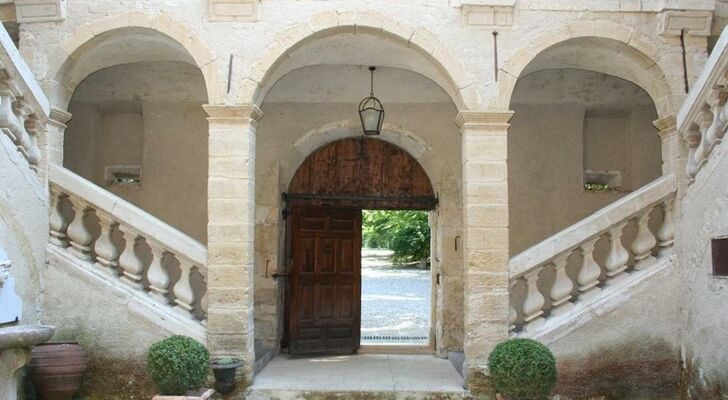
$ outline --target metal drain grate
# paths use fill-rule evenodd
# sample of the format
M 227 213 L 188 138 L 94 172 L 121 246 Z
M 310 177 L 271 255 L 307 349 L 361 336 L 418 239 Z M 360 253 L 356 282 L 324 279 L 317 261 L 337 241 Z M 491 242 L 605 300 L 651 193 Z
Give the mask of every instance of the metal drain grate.
M 405 342 L 424 341 L 428 340 L 428 336 L 362 336 L 360 340 L 371 341 L 388 341 Z

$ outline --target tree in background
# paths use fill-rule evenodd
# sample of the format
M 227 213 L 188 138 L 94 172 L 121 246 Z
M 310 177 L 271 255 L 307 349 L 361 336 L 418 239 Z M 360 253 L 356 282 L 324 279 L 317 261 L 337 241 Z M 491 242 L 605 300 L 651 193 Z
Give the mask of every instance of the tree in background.
M 424 211 L 363 211 L 363 243 L 366 248 L 385 248 L 394 251 L 393 261 L 397 264 L 404 264 L 410 262 L 418 262 L 426 260 L 430 255 L 430 229 L 428 221 L 428 213 Z

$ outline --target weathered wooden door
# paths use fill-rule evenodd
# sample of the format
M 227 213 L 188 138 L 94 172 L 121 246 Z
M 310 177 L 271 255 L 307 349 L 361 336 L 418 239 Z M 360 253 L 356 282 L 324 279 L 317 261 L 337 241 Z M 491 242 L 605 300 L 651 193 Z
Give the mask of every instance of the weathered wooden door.
M 292 224 L 291 229 L 292 250 L 290 311 L 289 320 L 289 352 L 294 353 L 353 353 L 359 348 L 360 338 L 361 274 L 361 210 L 336 208 L 298 206 L 291 209 Z

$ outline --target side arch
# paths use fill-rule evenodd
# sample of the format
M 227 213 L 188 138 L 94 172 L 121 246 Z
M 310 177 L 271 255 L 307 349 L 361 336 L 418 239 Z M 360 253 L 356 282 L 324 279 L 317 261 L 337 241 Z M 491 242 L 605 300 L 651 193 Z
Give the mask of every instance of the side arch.
M 681 90 L 670 86 L 662 64 L 669 61 L 664 58 L 653 40 L 631 28 L 627 28 L 619 24 L 607 21 L 595 21 L 590 23 L 578 22 L 544 32 L 508 58 L 500 69 L 502 79 L 499 80 L 499 94 L 498 107 L 508 109 L 517 82 L 531 63 L 548 50 L 571 41 L 590 38 L 618 43 L 627 51 L 619 54 L 630 59 L 641 66 L 641 71 L 621 69 L 617 60 L 613 65 L 596 65 L 592 68 L 582 68 L 618 77 L 632 82 L 643 88 L 650 96 L 655 104 L 659 117 L 674 113 L 675 101 L 671 93 Z
M 310 16 L 307 22 L 301 23 L 279 33 L 272 44 L 260 58 L 253 64 L 246 77 L 236 83 L 240 102 L 252 102 L 260 105 L 271 86 L 284 74 L 276 74 L 277 70 L 297 48 L 316 40 L 340 34 L 366 33 L 380 36 L 384 39 L 394 41 L 404 46 L 415 50 L 434 65 L 441 74 L 441 78 L 423 74 L 442 86 L 451 97 L 459 110 L 470 110 L 479 109 L 480 99 L 475 87 L 475 77 L 466 71 L 461 62 L 442 44 L 437 36 L 423 27 L 414 27 L 376 12 L 345 12 L 325 11 Z
M 205 41 L 188 25 L 165 13 L 147 13 L 140 11 L 132 11 L 92 21 L 77 27 L 72 34 L 61 43 L 60 47 L 67 58 L 49 74 L 47 79 L 51 82 L 45 86 L 50 90 L 51 101 L 56 108 L 66 109 L 75 89 L 85 77 L 101 69 L 122 63 L 118 59 L 112 58 L 96 61 L 96 63 L 84 63 L 84 57 L 107 38 L 114 34 L 137 33 L 156 34 L 174 42 L 184 54 L 179 58 L 187 58 L 182 60 L 198 67 L 203 75 L 209 104 L 220 104 L 224 102 L 216 55 Z

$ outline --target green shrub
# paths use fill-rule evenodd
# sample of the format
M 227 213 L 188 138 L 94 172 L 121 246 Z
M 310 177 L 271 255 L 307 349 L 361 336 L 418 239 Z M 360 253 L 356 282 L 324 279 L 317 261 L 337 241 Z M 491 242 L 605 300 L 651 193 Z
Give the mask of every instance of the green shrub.
M 379 210 L 372 211 L 364 210 L 363 215 L 363 225 L 362 230 L 364 247 L 371 248 L 386 248 L 394 251 L 393 261 L 397 264 L 403 264 L 408 262 L 426 260 L 430 255 L 430 230 L 427 211 L 401 211 Z
M 154 344 L 150 347 L 148 357 L 148 370 L 160 393 L 164 395 L 185 395 L 188 391 L 202 387 L 208 372 L 209 362 L 209 353 L 203 345 L 191 338 L 177 335 L 169 337 Z
M 549 394 L 556 382 L 556 365 L 554 356 L 548 348 L 540 343 L 530 339 L 512 339 L 497 345 L 490 355 L 488 361 L 488 367 L 496 389 L 500 393 L 523 399 L 543 399 Z

